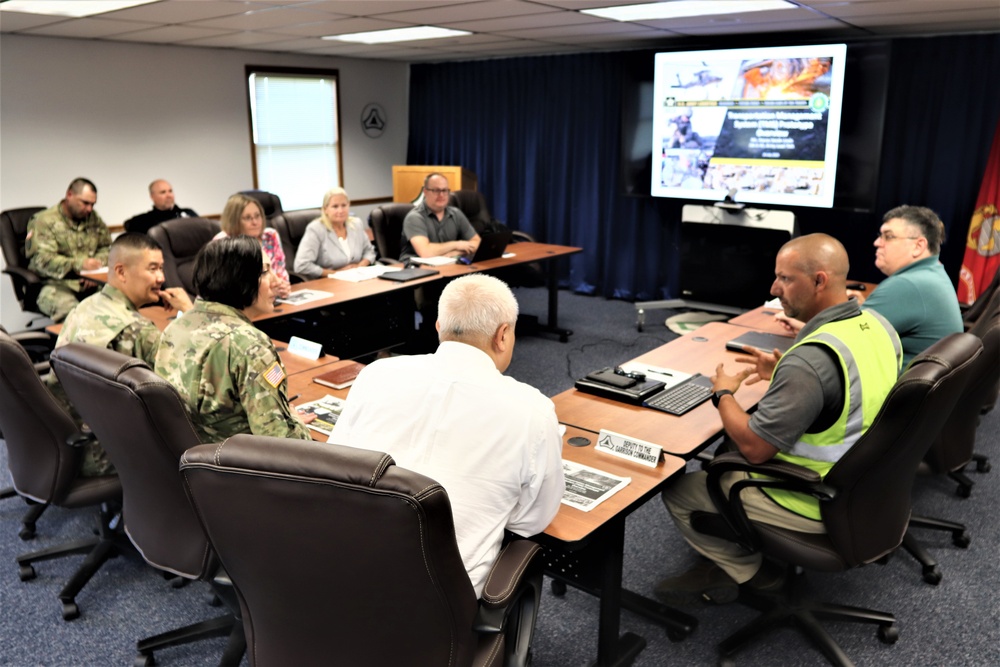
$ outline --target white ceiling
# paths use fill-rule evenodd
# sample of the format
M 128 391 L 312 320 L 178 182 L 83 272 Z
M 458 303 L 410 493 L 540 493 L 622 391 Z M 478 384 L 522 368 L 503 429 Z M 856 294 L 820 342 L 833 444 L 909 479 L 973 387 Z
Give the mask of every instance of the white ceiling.
M 577 10 L 595 7 L 634 4 L 643 0 L 159 0 L 154 3 L 80 19 L 0 11 L 0 32 L 8 33 L 219 48 L 230 48 L 425 62 L 588 51 L 678 47 L 709 36 L 802 32 L 803 37 L 833 39 L 1000 31 L 1000 0 L 791 0 L 797 7 L 784 10 L 626 23 L 589 16 Z M 473 32 L 467 36 L 383 45 L 363 45 L 321 40 L 320 36 L 427 24 Z

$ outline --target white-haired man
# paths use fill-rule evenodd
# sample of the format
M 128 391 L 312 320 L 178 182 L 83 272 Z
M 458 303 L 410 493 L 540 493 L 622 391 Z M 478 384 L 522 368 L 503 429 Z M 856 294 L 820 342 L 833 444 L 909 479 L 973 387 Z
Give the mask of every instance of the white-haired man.
M 518 305 L 507 284 L 489 275 L 473 274 L 450 282 L 440 297 L 437 325 L 440 343 L 435 353 L 377 360 L 365 368 L 357 378 L 329 442 L 386 452 L 402 467 L 419 472 L 441 483 L 449 494 L 460 552 L 477 595 L 481 594 L 488 573 L 501 547 L 504 528 L 525 537 L 542 532 L 557 512 L 564 488 L 561 460 L 561 441 L 553 403 L 536 389 L 503 375 L 512 358 Z

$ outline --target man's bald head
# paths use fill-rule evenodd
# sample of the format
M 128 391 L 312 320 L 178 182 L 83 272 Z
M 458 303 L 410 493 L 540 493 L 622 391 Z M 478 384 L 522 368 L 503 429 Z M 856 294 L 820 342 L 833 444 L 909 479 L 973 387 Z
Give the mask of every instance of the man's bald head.
M 812 234 L 792 239 L 779 250 L 775 265 L 775 281 L 772 286 L 771 295 L 779 298 L 787 316 L 807 321 L 826 308 L 847 301 L 846 279 L 849 268 L 847 253 L 842 244 L 833 237 L 823 234 Z
M 826 234 L 816 233 L 795 238 L 786 243 L 779 252 L 791 250 L 796 252 L 797 258 L 796 265 L 802 270 L 808 273 L 815 273 L 819 271 L 824 271 L 830 275 L 831 279 L 840 279 L 846 286 L 846 281 L 849 270 L 849 260 L 846 250 L 840 241 L 833 237 Z

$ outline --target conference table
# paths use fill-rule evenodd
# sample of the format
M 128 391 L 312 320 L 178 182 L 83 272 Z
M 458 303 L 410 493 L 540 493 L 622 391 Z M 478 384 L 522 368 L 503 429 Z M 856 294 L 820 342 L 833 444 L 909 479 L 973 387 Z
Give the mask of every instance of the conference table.
M 597 666 L 629 665 L 645 646 L 645 639 L 631 632 L 620 634 L 620 615 L 623 608 L 640 614 L 664 626 L 669 638 L 676 640 L 686 637 L 698 625 L 694 617 L 622 588 L 622 577 L 625 523 L 631 513 L 659 494 L 672 476 L 683 472 L 686 461 L 717 439 L 723 432 L 721 420 L 710 402 L 703 403 L 680 417 L 570 389 L 553 397 L 558 418 L 566 427 L 567 438 L 562 457 L 617 475 L 631 477 L 630 483 L 594 510 L 586 513 L 564 505 L 551 525 L 537 539 L 546 549 L 546 572 L 553 580 L 553 589 L 558 592 L 568 584 L 600 597 Z M 725 350 L 725 343 L 746 331 L 745 327 L 714 321 L 632 360 L 636 363 L 711 376 L 722 361 L 730 374 L 743 366 L 734 361 L 740 354 Z M 594 450 L 594 445 L 602 428 L 661 446 L 664 450 L 663 460 L 654 469 Z M 752 409 L 764 394 L 769 383 L 763 382 L 741 387 L 735 397 L 744 409 Z M 569 445 L 570 434 L 587 438 L 591 442 L 583 448 Z
M 294 335 L 323 344 L 324 349 L 345 357 L 355 357 L 406 342 L 413 334 L 413 291 L 422 286 L 444 283 L 460 276 L 481 272 L 489 273 L 513 267 L 537 263 L 545 266 L 547 294 L 547 315 L 545 323 L 538 327 L 539 332 L 553 334 L 565 343 L 573 332 L 558 325 L 558 265 L 556 260 L 583 251 L 579 247 L 530 242 L 517 242 L 509 245 L 505 256 L 468 265 L 457 263 L 428 267 L 438 272 L 433 275 L 404 282 L 374 278 L 358 282 L 336 279 L 333 270 L 324 278 L 293 284 L 292 294 L 309 290 L 325 292 L 327 296 L 299 304 L 277 302 L 273 312 L 253 317 L 253 322 L 273 339 L 288 340 Z M 153 307 L 142 308 L 141 312 L 163 328 L 162 314 Z M 86 277 L 99 282 L 107 281 L 107 271 L 97 273 L 88 273 Z M 332 340 L 344 342 L 342 351 Z M 46 330 L 59 332 L 57 324 Z M 346 330 L 359 328 L 354 336 Z
M 558 326 L 558 258 L 583 251 L 577 247 L 528 242 L 520 242 L 509 246 L 508 256 L 467 265 L 458 263 L 429 267 L 438 273 L 404 282 L 376 278 L 355 282 L 329 276 L 292 285 L 292 295 L 308 290 L 327 293 L 320 298 L 299 304 L 277 303 L 273 312 L 254 317 L 255 324 L 273 338 L 288 341 L 293 335 L 320 343 L 324 349 L 345 358 L 355 358 L 408 343 L 414 338 L 415 291 L 422 287 L 443 288 L 444 284 L 454 278 L 478 272 L 492 272 L 536 262 L 545 264 L 548 295 L 547 322 L 539 327 L 539 331 L 557 335 L 562 343 L 573 333 Z

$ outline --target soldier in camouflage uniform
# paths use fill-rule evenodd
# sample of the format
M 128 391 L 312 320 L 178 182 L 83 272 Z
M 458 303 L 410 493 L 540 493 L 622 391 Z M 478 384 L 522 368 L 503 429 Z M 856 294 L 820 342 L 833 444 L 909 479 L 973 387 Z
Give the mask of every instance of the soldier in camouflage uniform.
M 25 253 L 30 262 L 28 268 L 46 280 L 37 298 L 38 308 L 56 322 L 62 321 L 77 304 L 80 297 L 97 287 L 93 282 L 79 277 L 80 271 L 97 269 L 105 265 L 111 240 L 107 227 L 93 208 L 97 200 L 97 189 L 91 181 L 78 177 L 70 184 L 65 197 L 59 204 L 38 213 L 29 221 L 25 242 Z
M 75 342 L 100 346 L 140 359 L 153 366 L 161 334 L 153 323 L 138 312 L 139 307 L 162 300 L 168 309 L 184 311 L 193 307 L 183 288 L 163 289 L 163 262 L 162 251 L 158 243 L 144 234 L 127 233 L 118 237 L 110 246 L 108 284 L 99 292 L 85 299 L 67 316 L 56 343 L 56 348 Z M 98 442 L 90 442 L 85 448 L 81 470 L 82 476 L 87 477 L 111 474 L 115 469 Z M 78 423 L 83 424 L 68 401 L 54 373 L 49 373 L 48 382 L 53 394 L 67 406 Z
M 213 241 L 201 250 L 195 262 L 194 281 L 199 297 L 192 309 L 165 329 L 156 356 L 155 371 L 175 386 L 186 403 L 202 443 L 218 442 L 238 433 L 305 439 L 311 439 L 307 427 L 294 413 L 287 399 L 285 370 L 270 339 L 250 322 L 251 317 L 273 311 L 274 287 L 269 264 L 258 242 L 250 237 L 241 236 Z

